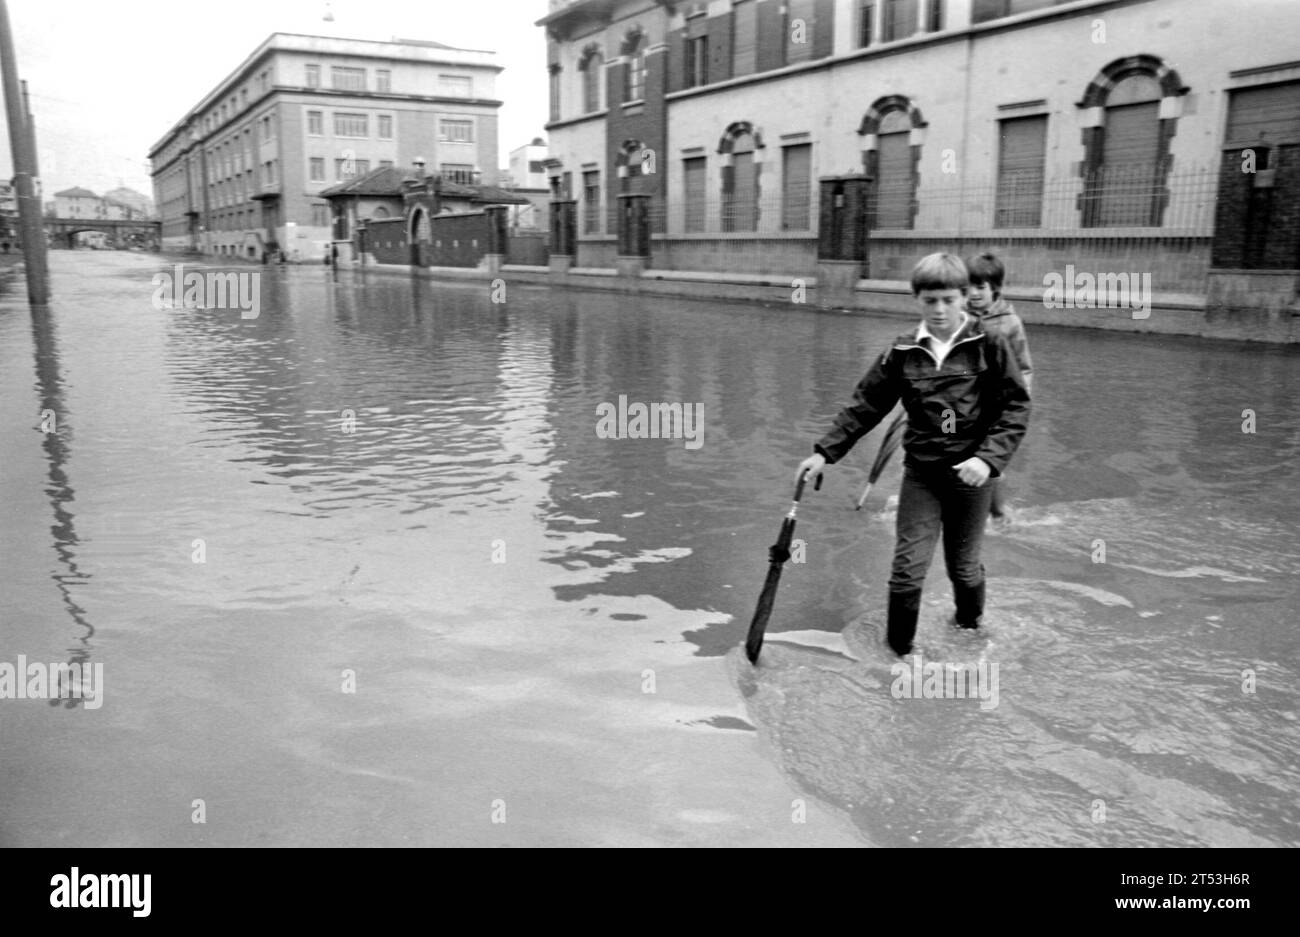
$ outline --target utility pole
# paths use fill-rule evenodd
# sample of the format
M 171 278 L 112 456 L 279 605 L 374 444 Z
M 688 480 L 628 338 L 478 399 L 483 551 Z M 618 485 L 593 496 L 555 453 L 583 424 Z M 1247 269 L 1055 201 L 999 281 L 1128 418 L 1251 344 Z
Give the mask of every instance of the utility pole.
M 47 245 L 42 221 L 40 199 L 35 192 L 36 164 L 34 134 L 19 83 L 12 35 L 6 0 L 0 0 L 0 75 L 3 85 L 14 172 L 14 184 L 25 264 L 29 301 L 33 305 L 46 305 L 49 300 Z

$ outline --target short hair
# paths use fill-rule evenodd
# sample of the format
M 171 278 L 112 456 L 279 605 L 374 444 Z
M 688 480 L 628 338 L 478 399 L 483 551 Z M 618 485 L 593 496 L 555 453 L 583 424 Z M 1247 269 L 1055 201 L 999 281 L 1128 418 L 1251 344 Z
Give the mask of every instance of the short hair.
M 926 256 L 917 263 L 912 272 L 911 283 L 914 295 L 918 295 L 922 290 L 932 290 L 965 289 L 969 284 L 969 275 L 966 267 L 961 258 L 949 253 L 935 253 Z
M 1005 279 L 1005 268 L 1001 261 L 991 252 L 985 252 L 970 258 L 965 262 L 969 273 L 969 278 L 972 283 L 987 283 L 996 297 L 1000 293 Z

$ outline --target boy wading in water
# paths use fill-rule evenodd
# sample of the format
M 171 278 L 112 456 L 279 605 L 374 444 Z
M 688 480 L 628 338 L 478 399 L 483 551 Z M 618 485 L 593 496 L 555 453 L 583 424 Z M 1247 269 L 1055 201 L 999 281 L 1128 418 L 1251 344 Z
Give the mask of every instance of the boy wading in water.
M 966 260 L 970 282 L 967 292 L 967 310 L 979 318 L 986 332 L 999 334 L 1006 338 L 1022 374 L 1027 388 L 1032 389 L 1032 363 L 1023 324 L 1010 303 L 1001 296 L 1005 277 L 1005 267 L 997 257 L 989 251 Z M 1002 479 L 991 479 L 991 513 L 995 526 L 1003 528 L 1010 524 Z
M 855 389 L 852 403 L 837 415 L 832 429 L 814 445 L 815 454 L 801 463 L 798 470 L 814 480 L 826 465 L 836 463 L 901 400 L 908 418 L 903 445 L 905 456 L 896 525 L 896 544 L 890 581 L 887 627 L 888 644 L 899 657 L 910 652 L 918 621 L 924 579 L 941 532 L 946 566 L 954 591 L 957 626 L 978 628 L 985 605 L 985 575 L 979 552 L 993 490 L 988 479 L 1001 475 L 1026 432 L 1030 406 L 1028 388 L 1005 338 L 985 332 L 979 320 L 965 313 L 965 295 L 969 282 L 967 268 L 957 256 L 935 253 L 922 259 L 912 272 L 912 286 L 922 321 L 881 354 Z

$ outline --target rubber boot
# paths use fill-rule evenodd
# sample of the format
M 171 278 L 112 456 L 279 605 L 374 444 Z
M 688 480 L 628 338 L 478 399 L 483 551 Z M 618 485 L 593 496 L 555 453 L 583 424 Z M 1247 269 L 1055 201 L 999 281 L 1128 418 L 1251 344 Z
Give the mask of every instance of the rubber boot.
M 917 628 L 921 599 L 921 590 L 898 593 L 890 591 L 889 596 L 887 627 L 887 640 L 892 650 L 900 657 L 911 652 L 913 639 Z
M 955 622 L 958 627 L 969 629 L 979 628 L 983 614 L 985 601 L 985 581 L 973 586 L 964 586 L 953 584 L 956 609 Z

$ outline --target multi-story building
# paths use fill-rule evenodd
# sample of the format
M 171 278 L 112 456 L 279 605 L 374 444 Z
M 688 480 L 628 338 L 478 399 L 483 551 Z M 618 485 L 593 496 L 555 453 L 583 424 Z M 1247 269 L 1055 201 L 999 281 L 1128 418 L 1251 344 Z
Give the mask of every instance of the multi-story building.
M 533 139 L 530 143 L 510 151 L 508 165 L 508 174 L 510 185 L 515 188 L 526 189 L 547 189 L 549 185 L 546 164 L 548 153 L 546 142 L 539 137 Z
M 105 200 L 125 207 L 130 210 L 132 218 L 149 219 L 153 217 L 154 209 L 152 200 L 147 196 L 127 187 L 121 186 L 108 191 L 104 195 Z
M 103 219 L 107 218 L 104 200 L 92 191 L 81 187 L 73 187 L 54 194 L 53 210 L 55 217 L 70 219 Z
M 1300 2 L 1255 0 L 1247 5 L 1188 0 L 552 0 L 546 28 L 550 79 L 549 174 L 554 201 L 576 203 L 576 265 L 615 267 L 621 196 L 643 196 L 648 202 L 654 268 L 817 273 L 820 235 L 860 185 L 866 226 L 861 276 L 898 281 L 922 253 L 943 249 L 966 253 L 989 245 L 1006 256 L 1023 285 L 1074 262 L 1080 270 L 1152 271 L 1156 291 L 1171 295 L 1212 292 L 1214 275 L 1253 269 L 1295 270 L 1300 267 L 1300 75 L 1293 38 L 1300 33 Z
M 49 214 L 53 217 L 64 219 L 110 220 L 146 220 L 149 214 L 137 209 L 134 204 L 106 195 L 102 197 L 85 188 L 75 187 L 55 193 L 54 200 L 49 206 Z M 114 193 L 125 192 L 147 201 L 145 197 L 128 189 L 117 189 Z
M 323 258 L 332 239 L 329 206 L 319 195 L 323 189 L 383 166 L 408 166 L 419 157 L 450 181 L 494 182 L 498 172 L 496 75 L 502 70 L 491 52 L 458 49 L 433 42 L 398 39 L 382 42 L 275 33 L 169 130 L 149 151 L 164 248 L 257 258 L 274 249 L 293 259 L 310 260 Z

